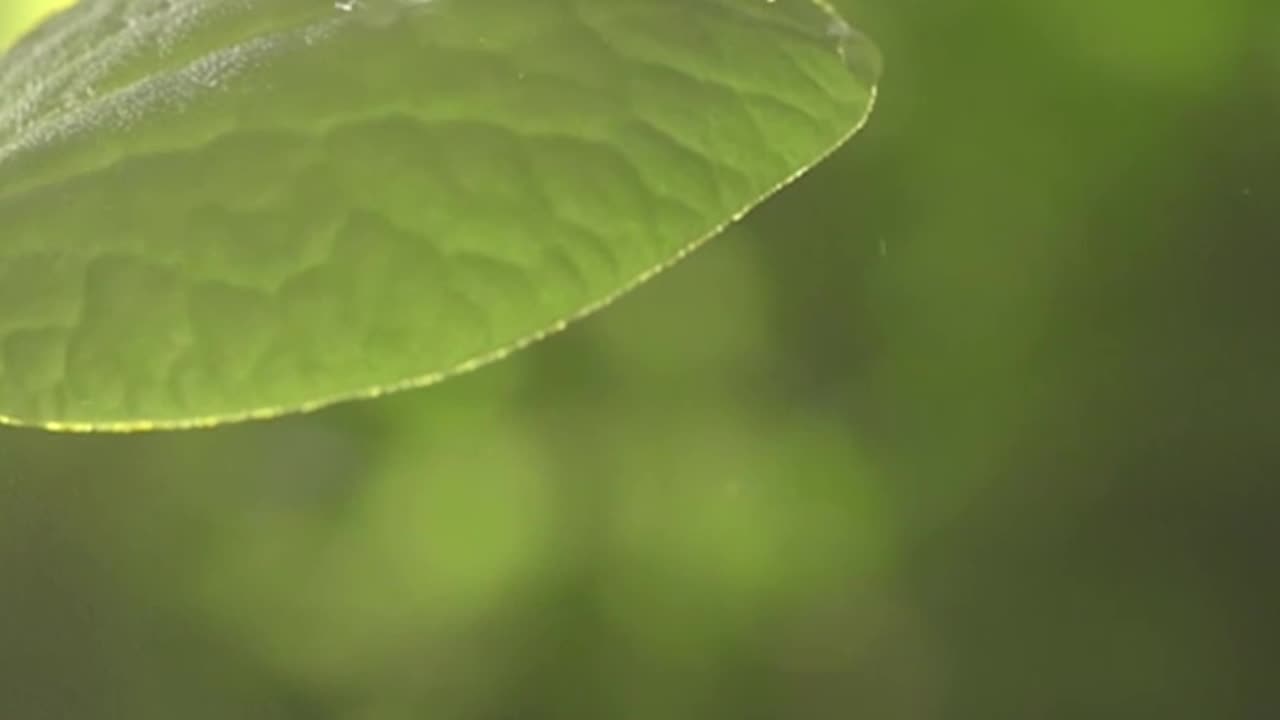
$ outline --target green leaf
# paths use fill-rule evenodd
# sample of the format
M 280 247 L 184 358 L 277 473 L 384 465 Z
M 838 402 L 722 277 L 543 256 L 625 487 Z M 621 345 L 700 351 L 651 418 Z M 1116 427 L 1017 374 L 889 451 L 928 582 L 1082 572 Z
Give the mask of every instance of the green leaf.
M 66 430 L 134 430 L 199 426 L 274 415 L 430 383 L 500 357 L 601 306 L 681 257 L 829 153 L 860 127 L 873 104 L 876 56 L 870 43 L 814 0 L 84 0 L 47 21 L 0 59 L 0 421 Z

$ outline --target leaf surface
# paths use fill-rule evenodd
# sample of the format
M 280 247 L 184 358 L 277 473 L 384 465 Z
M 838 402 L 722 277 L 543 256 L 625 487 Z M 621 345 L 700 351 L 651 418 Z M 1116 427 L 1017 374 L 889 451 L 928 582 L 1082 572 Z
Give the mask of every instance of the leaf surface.
M 875 49 L 824 5 L 808 0 L 84 0 L 41 25 L 0 59 L 0 421 L 67 430 L 132 430 L 200 426 L 285 413 L 425 384 L 500 357 L 591 311 L 675 261 L 832 151 L 860 127 L 874 102 Z

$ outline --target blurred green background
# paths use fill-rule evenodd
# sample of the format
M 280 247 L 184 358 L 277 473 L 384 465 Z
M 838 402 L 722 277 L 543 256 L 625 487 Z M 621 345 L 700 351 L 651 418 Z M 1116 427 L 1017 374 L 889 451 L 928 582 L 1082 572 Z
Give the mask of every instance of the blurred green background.
M 1280 6 L 1272 0 L 850 0 L 835 3 L 881 44 L 888 62 L 879 107 L 869 128 L 833 158 L 706 249 L 601 314 L 503 363 L 424 391 L 270 423 L 185 434 L 81 438 L 0 429 L 0 717 L 16 720 L 192 718 L 624 718 L 1280 718 L 1276 564 L 1280 335 L 1275 328 L 1280 230 Z M 0 8 L 0 44 L 50 1 L 8 0 Z

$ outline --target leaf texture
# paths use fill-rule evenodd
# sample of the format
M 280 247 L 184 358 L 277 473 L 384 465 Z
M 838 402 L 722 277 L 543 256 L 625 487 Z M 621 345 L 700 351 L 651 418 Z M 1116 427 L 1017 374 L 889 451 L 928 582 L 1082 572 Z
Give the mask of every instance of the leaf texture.
M 504 355 L 603 305 L 675 261 L 839 146 L 864 122 L 875 98 L 875 49 L 824 5 L 808 0 L 95 0 L 85 0 L 41 25 L 0 59 L 0 421 L 55 429 L 123 431 L 202 426 L 287 413 L 429 383 Z

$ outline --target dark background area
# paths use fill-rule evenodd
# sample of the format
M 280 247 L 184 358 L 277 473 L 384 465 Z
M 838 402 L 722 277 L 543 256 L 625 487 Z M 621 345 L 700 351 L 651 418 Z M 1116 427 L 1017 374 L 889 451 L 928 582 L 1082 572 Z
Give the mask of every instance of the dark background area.
M 1267 0 L 950 0 L 850 0 L 836 4 L 883 47 L 887 69 L 872 124 L 843 150 L 691 258 L 602 313 L 502 363 L 433 388 L 289 419 L 195 433 L 99 437 L 0 429 L 0 717 L 9 718 L 715 718 L 1262 718 L 1280 716 L 1275 548 L 1280 390 L 1276 244 L 1280 221 L 1280 6 Z M 33 5 L 30 1 L 0 8 L 0 35 Z

